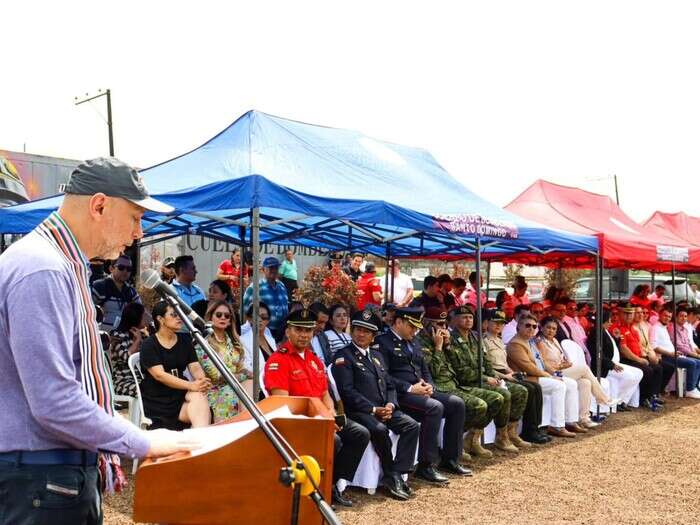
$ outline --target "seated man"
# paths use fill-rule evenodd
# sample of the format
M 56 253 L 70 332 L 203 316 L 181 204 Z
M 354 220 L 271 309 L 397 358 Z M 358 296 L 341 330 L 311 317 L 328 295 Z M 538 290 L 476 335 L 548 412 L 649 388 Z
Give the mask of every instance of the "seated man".
M 485 401 L 488 406 L 487 423 L 493 418 L 497 429 L 497 434 L 495 444 L 498 449 L 510 452 L 518 452 L 518 448 L 510 440 L 509 427 L 514 427 L 510 433 L 522 448 L 530 446 L 520 439 L 516 431 L 518 420 L 522 417 L 527 401 L 527 389 L 515 383 L 507 383 L 507 388 L 502 388 L 488 360 L 482 358 L 481 369 L 482 379 L 479 383 L 479 359 L 478 342 L 473 332 L 474 316 L 471 310 L 465 307 L 452 311 L 451 324 L 453 329 L 450 343 L 445 352 L 457 376 L 458 384 L 469 393 Z M 480 442 L 482 430 L 472 431 L 472 448 Z
M 654 333 L 654 350 L 662 356 L 662 360 L 669 365 L 675 366 L 674 341 L 677 351 L 677 367 L 686 369 L 686 397 L 700 399 L 700 391 L 698 391 L 698 385 L 700 381 L 700 355 L 693 347 L 687 331 L 683 328 L 687 318 L 687 310 L 680 306 L 676 311 L 676 319 L 673 323 L 671 308 L 666 308 L 661 312 L 658 325 Z
M 488 310 L 485 314 L 488 323 L 483 342 L 485 357 L 494 372 L 496 378 L 502 379 L 508 382 L 513 382 L 526 388 L 528 392 L 527 401 L 523 415 L 522 436 L 525 441 L 540 444 L 545 444 L 552 440 L 550 436 L 540 431 L 539 426 L 542 419 L 542 390 L 538 383 L 525 380 L 523 376 L 519 374 L 516 376 L 513 370 L 508 367 L 506 347 L 504 342 L 501 338 L 501 332 L 505 323 L 505 314 L 497 310 Z M 514 436 L 517 436 L 517 422 L 509 427 L 509 437 L 515 446 L 522 447 Z
M 338 390 L 348 416 L 368 429 L 373 445 L 382 465 L 383 475 L 380 484 L 395 498 L 401 500 L 409 499 L 410 489 L 401 475 L 412 471 L 420 429 L 418 423 L 398 409 L 395 385 L 388 375 L 377 346 L 370 347 L 381 323 L 380 318 L 370 311 L 366 310 L 357 312 L 352 316 L 351 325 L 352 343 L 337 352 L 332 370 Z M 392 444 L 389 434 L 390 430 L 399 435 L 395 460 L 392 453 Z
M 334 403 L 328 391 L 328 384 L 324 364 L 312 350 L 311 341 L 316 321 L 316 315 L 306 309 L 291 312 L 285 320 L 287 341 L 269 357 L 265 365 L 264 384 L 270 395 L 315 397 L 321 399 L 330 412 L 335 415 Z M 369 440 L 369 432 L 362 426 L 348 419 L 342 429 L 336 429 L 335 440 L 335 448 L 336 452 L 333 473 L 333 502 L 345 506 L 352 506 L 352 502 L 341 494 L 335 483 L 340 479 L 352 480 Z
M 430 372 L 420 349 L 412 342 L 417 331 L 422 325 L 423 308 L 396 308 L 395 317 L 390 332 L 379 336 L 375 339 L 391 377 L 396 385 L 398 401 L 404 412 L 421 423 L 421 433 L 419 443 L 419 462 L 415 475 L 433 483 L 447 483 L 449 479 L 435 470 L 435 465 L 439 464 L 448 471 L 460 474 L 469 473 L 457 462 L 462 453 L 462 437 L 465 415 L 465 405 L 460 397 L 437 391 Z M 442 462 L 438 439 L 441 421 L 444 416 L 445 420 L 443 435 Z

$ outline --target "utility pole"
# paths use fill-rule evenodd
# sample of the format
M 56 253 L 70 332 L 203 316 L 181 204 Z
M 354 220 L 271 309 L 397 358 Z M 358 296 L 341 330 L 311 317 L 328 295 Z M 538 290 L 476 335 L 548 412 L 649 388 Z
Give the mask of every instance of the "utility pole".
M 76 106 L 103 96 L 106 96 L 107 106 L 107 124 L 108 128 L 109 150 L 109 155 L 114 158 L 114 150 L 113 131 L 112 118 L 111 95 L 111 90 L 107 89 L 103 92 L 100 88 L 97 95 L 89 96 L 86 92 L 85 98 L 81 99 L 77 97 L 74 98 Z
M 615 190 L 616 202 L 619 207 L 620 202 L 619 199 L 619 197 L 618 184 L 617 175 L 615 174 L 613 175 Z

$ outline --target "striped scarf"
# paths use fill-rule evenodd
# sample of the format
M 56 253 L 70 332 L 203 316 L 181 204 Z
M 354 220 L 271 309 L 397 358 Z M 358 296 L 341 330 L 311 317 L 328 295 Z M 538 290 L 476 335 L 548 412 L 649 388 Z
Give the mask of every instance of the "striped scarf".
M 78 309 L 78 335 L 81 364 L 80 376 L 82 387 L 86 394 L 110 415 L 114 415 L 113 398 L 114 398 L 112 380 L 105 360 L 96 317 L 96 310 L 91 297 L 91 290 L 89 282 L 89 263 L 81 251 L 73 234 L 58 213 L 54 212 L 36 228 L 35 232 L 47 242 L 67 264 L 73 288 L 72 292 L 77 299 Z M 110 492 L 120 490 L 125 480 L 117 454 L 99 454 L 98 466 L 102 475 L 102 490 Z

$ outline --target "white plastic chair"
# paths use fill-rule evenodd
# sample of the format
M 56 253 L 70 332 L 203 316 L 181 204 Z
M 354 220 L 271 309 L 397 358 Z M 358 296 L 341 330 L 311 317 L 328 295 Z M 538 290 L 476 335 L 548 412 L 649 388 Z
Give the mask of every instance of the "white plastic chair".
M 136 352 L 129 357 L 128 361 L 128 365 L 134 379 L 136 387 L 136 409 L 132 421 L 143 430 L 147 429 L 152 424 L 152 420 L 146 417 L 143 407 L 143 403 L 139 385 L 143 377 L 140 367 L 140 353 Z M 132 476 L 136 472 L 138 465 L 138 458 L 133 459 Z
M 381 478 L 383 474 L 379 457 L 370 440 L 364 452 L 355 474 L 352 480 L 341 479 L 335 484 L 342 493 L 348 485 L 366 489 L 369 494 L 374 494 Z M 336 399 L 340 399 L 336 383 L 332 374 L 332 365 L 327 366 L 327 374 L 330 388 Z M 390 431 L 389 434 L 392 444 L 392 453 L 395 457 L 399 437 L 400 436 Z M 416 458 L 418 451 L 418 447 L 416 447 Z
M 575 365 L 581 365 L 588 366 L 585 359 L 584 351 L 578 343 L 572 340 L 567 339 L 560 342 L 569 360 Z M 601 378 L 600 383 L 602 388 L 608 397 L 612 397 L 611 395 L 610 382 L 605 378 Z M 590 412 L 597 413 L 598 407 L 598 403 L 592 395 L 591 400 Z M 606 413 L 610 412 L 610 407 L 600 405 L 600 413 Z

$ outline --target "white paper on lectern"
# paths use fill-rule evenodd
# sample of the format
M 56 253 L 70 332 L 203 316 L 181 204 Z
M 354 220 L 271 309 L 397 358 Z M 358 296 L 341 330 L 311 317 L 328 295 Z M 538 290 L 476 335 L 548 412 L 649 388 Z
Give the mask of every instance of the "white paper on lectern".
M 253 419 L 220 425 L 187 429 L 182 432 L 188 440 L 193 440 L 201 444 L 201 447 L 191 452 L 193 456 L 204 454 L 224 446 L 243 437 L 257 428 L 259 424 Z M 266 414 L 267 419 L 272 420 L 276 418 L 305 418 L 308 416 L 292 414 L 288 406 L 283 406 Z

